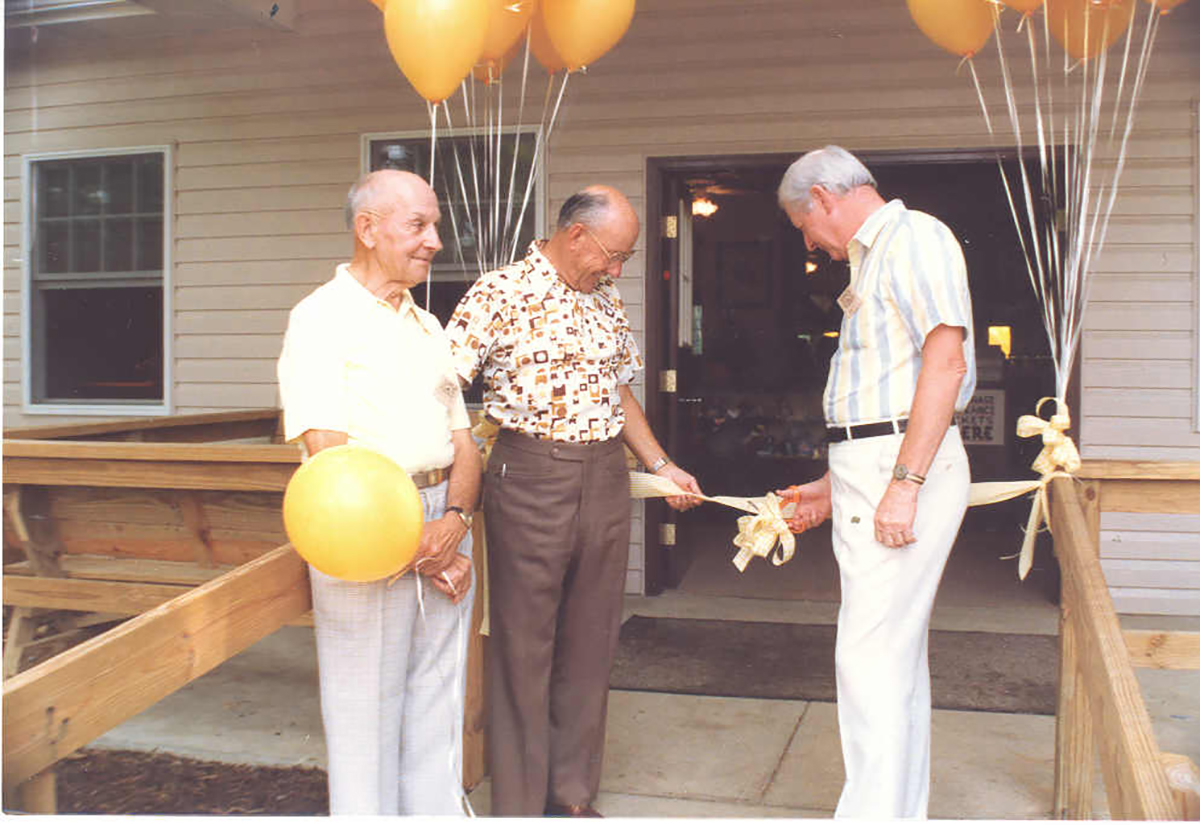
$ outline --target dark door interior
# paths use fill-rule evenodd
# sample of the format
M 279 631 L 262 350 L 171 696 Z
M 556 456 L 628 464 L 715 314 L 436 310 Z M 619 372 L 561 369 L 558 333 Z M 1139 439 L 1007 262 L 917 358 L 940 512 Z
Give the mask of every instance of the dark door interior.
M 755 495 L 817 477 L 826 470 L 821 396 L 842 317 L 835 300 L 850 279 L 847 265 L 808 250 L 777 204 L 775 190 L 792 156 L 652 163 L 650 180 L 665 215 L 678 196 L 700 206 L 691 223 L 691 307 L 679 306 L 678 253 L 663 245 L 663 260 L 648 263 L 665 271 L 657 301 L 648 300 L 648 309 L 660 320 L 658 356 L 677 371 L 676 393 L 660 396 L 657 423 L 669 427 L 673 453 L 710 494 Z M 973 303 L 978 377 L 977 406 L 963 423 L 975 481 L 1026 477 L 1040 444 L 1014 436 L 1016 416 L 1031 411 L 1038 398 L 1054 393 L 1054 373 L 1044 329 L 993 155 L 864 156 L 885 198 L 902 198 L 908 207 L 931 213 L 946 222 L 960 240 L 968 266 Z M 735 529 L 736 512 L 709 505 L 680 516 L 675 547 L 652 546 L 653 525 L 647 524 L 647 592 L 678 585 L 688 568 L 695 535 Z M 967 524 L 995 529 L 1022 521 L 1029 505 L 1018 502 L 970 511 Z M 681 335 L 680 319 L 690 319 L 691 328 Z

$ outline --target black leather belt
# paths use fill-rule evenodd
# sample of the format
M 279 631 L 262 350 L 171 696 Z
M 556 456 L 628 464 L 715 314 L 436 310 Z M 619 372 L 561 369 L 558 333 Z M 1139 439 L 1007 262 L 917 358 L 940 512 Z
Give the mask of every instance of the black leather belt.
M 848 440 L 854 440 L 906 432 L 907 419 L 902 419 L 895 422 L 888 421 L 851 426 L 828 427 L 826 433 L 826 442 L 831 443 L 837 443 Z
M 852 426 L 828 427 L 826 431 L 826 443 L 837 443 L 848 440 L 853 440 L 895 434 L 903 434 L 906 430 L 908 419 L 902 419 L 895 422 L 889 421 Z M 955 426 L 953 420 L 949 426 Z

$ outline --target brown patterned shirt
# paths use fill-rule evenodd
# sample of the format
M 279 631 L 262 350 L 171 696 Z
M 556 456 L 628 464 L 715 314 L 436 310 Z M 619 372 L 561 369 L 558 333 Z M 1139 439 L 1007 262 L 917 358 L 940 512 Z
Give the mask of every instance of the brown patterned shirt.
M 481 370 L 484 378 L 484 407 L 486 414 L 504 428 L 545 439 L 569 442 L 591 442 L 615 438 L 624 427 L 624 412 L 619 403 L 618 386 L 630 383 L 643 363 L 617 289 L 611 282 L 602 282 L 590 294 L 574 290 L 563 281 L 535 241 L 525 259 L 481 276 L 460 302 L 446 327 L 455 368 L 463 379 L 470 382 Z

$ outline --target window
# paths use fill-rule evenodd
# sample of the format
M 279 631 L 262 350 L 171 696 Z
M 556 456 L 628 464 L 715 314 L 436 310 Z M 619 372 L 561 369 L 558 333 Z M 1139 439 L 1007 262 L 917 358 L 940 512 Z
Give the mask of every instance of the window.
M 166 371 L 168 296 L 165 285 L 169 256 L 168 155 L 165 148 L 104 153 L 30 156 L 25 157 L 26 211 L 25 401 L 28 411 L 42 413 L 160 413 L 168 411 Z
M 444 325 L 478 273 L 507 262 L 495 250 L 504 245 L 511 249 L 516 237 L 515 259 L 522 258 L 529 244 L 544 226 L 540 169 L 535 170 L 536 133 L 532 130 L 503 132 L 500 138 L 499 165 L 490 159 L 495 156 L 495 133 L 490 139 L 481 131 L 457 130 L 448 134 L 439 132 L 436 146 L 434 187 L 442 214 L 439 234 L 444 247 L 434 262 L 430 309 Z M 410 171 L 428 180 L 431 156 L 429 134 L 367 135 L 364 140 L 368 171 L 388 168 Z M 533 178 L 523 220 L 517 222 L 531 174 Z M 414 288 L 413 295 L 418 304 L 425 307 L 425 287 Z M 515 175 L 512 166 L 514 149 L 517 157 Z

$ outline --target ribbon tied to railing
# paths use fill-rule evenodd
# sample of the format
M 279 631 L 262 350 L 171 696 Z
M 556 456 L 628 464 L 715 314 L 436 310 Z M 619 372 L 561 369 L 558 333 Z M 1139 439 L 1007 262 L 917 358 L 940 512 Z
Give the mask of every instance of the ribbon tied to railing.
M 1050 481 L 1057 477 L 1072 478 L 1082 464 L 1079 453 L 1071 438 L 1066 434 L 1071 422 L 1068 406 L 1062 399 L 1047 397 L 1039 400 L 1032 415 L 1023 415 L 1018 418 L 1017 433 L 1020 437 L 1042 436 L 1043 448 L 1031 466 L 1040 478 L 1024 481 L 984 482 L 971 484 L 969 505 L 974 506 L 1001 502 L 1029 492 L 1034 493 L 1031 509 L 1018 559 L 1018 575 L 1023 580 L 1031 569 L 1037 534 L 1044 522 L 1048 530 L 1052 529 L 1047 489 Z M 1048 419 L 1039 418 L 1042 405 L 1049 400 L 1056 401 L 1056 413 Z

